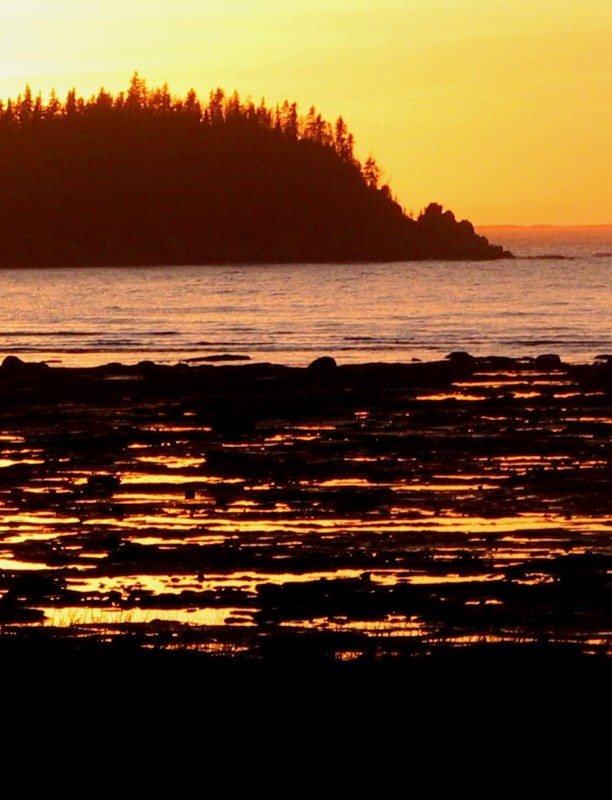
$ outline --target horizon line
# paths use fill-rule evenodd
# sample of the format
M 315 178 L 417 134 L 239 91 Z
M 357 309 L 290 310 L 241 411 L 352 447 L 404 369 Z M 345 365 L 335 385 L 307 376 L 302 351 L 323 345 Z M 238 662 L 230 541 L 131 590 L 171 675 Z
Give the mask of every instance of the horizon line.
M 612 223 L 581 223 L 577 224 L 567 223 L 562 224 L 552 223 L 527 223 L 523 224 L 517 223 L 473 223 L 475 228 L 501 228 L 510 229 L 557 228 L 569 228 L 574 229 L 579 228 L 583 229 L 588 228 L 612 228 Z

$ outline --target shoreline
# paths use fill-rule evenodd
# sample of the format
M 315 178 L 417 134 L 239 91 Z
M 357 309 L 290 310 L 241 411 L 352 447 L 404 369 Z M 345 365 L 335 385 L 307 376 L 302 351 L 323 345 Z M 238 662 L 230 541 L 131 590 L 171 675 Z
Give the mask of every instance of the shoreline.
M 222 661 L 238 670 L 290 664 L 350 672 L 377 670 L 392 674 L 400 662 L 416 672 L 436 664 L 602 664 L 611 664 L 612 532 L 612 356 L 604 355 L 595 364 L 565 364 L 553 353 L 531 359 L 477 358 L 458 351 L 443 361 L 337 366 L 332 358 L 320 357 L 305 368 L 268 364 L 126 365 L 74 368 L 28 363 L 9 355 L 0 366 L 0 505 L 3 521 L 0 542 L 0 649 L 13 663 L 46 653 L 51 660 L 104 658 L 165 665 L 195 663 L 213 672 Z

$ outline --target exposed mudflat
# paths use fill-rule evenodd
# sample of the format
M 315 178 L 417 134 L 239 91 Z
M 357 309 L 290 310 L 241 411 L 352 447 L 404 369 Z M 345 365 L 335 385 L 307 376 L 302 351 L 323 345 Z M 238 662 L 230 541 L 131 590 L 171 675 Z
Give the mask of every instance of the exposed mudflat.
M 1 653 L 109 653 L 206 658 L 211 662 L 262 664 L 289 660 L 335 665 L 427 660 L 535 656 L 541 660 L 586 657 L 608 661 L 612 647 L 612 358 L 608 356 L 591 365 L 569 366 L 552 356 L 521 360 L 454 355 L 443 362 L 338 366 L 322 358 L 306 369 L 267 365 L 161 367 L 152 363 L 69 370 L 7 358 L 0 369 L 0 647 Z

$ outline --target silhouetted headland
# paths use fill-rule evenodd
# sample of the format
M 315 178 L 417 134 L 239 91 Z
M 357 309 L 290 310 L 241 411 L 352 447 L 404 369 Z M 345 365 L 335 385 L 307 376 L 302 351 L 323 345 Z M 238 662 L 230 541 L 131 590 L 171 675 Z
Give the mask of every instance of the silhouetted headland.
M 62 104 L 53 92 L 46 104 L 27 87 L 23 95 L 0 105 L 0 148 L 4 174 L 0 186 L 0 266 L 205 264 L 210 263 L 285 263 L 440 259 L 483 260 L 511 257 L 511 253 L 476 234 L 472 225 L 432 202 L 415 220 L 405 213 L 386 184 L 380 185 L 380 169 L 371 156 L 362 164 L 354 157 L 354 140 L 341 116 L 332 126 L 312 106 L 305 118 L 299 115 L 296 104 L 286 102 L 274 109 L 215 90 L 204 105 L 191 90 L 184 99 L 172 98 L 166 86 L 151 91 L 136 73 L 127 92 L 114 96 L 103 90 L 86 101 L 71 90 Z

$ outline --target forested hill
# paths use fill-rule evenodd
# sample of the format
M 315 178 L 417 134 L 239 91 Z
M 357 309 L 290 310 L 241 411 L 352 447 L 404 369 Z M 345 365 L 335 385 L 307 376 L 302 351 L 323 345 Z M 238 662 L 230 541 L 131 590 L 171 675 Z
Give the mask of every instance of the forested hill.
M 127 92 L 114 96 L 102 90 L 87 101 L 71 90 L 63 103 L 52 93 L 47 103 L 27 89 L 17 99 L 0 103 L 0 265 L 107 265 L 411 260 L 427 258 L 488 259 L 510 255 L 474 233 L 472 226 L 432 203 L 416 221 L 405 215 L 387 185 L 380 185 L 379 169 L 371 157 L 362 165 L 353 154 L 353 139 L 341 117 L 332 126 L 312 107 L 306 116 L 299 116 L 295 102 L 271 109 L 219 90 L 211 92 L 207 103 L 201 103 L 193 90 L 180 100 L 170 95 L 166 86 L 151 90 L 136 73 Z

